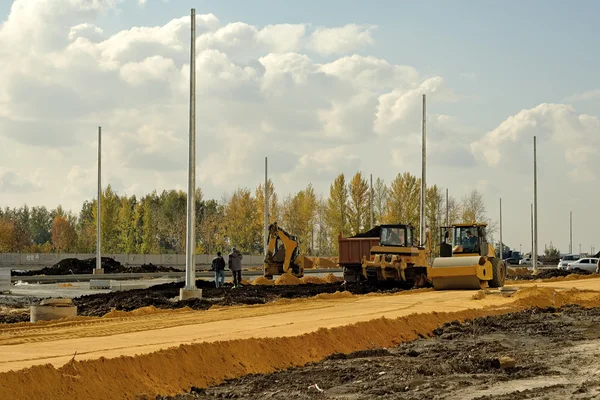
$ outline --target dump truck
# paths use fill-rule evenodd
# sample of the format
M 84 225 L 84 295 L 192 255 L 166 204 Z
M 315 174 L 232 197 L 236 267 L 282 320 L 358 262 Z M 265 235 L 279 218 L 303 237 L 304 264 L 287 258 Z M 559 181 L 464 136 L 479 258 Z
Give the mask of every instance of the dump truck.
M 279 227 L 276 221 L 268 226 L 268 238 L 267 253 L 264 262 L 264 278 L 272 279 L 274 275 L 290 274 L 299 278 L 303 277 L 304 269 L 312 268 L 312 262 L 309 258 L 299 253 L 299 242 L 296 236 L 290 234 L 280 227 Z
M 417 246 L 413 226 L 409 224 L 387 224 L 380 226 L 380 233 L 377 244 L 370 249 L 370 256 L 363 255 L 362 266 L 362 274 L 365 279 L 372 282 L 394 281 L 412 283 L 414 287 L 424 287 L 427 283 L 427 270 L 429 266 L 429 251 L 423 246 Z
M 364 280 L 362 268 L 363 257 L 366 256 L 370 258 L 370 254 L 371 248 L 378 245 L 380 233 L 380 226 L 377 226 L 366 232 L 350 237 L 343 237 L 342 233 L 338 237 L 338 264 L 343 270 L 343 275 L 346 282 L 358 282 Z
M 503 287 L 506 276 L 506 267 L 503 261 L 497 258 L 495 248 L 488 242 L 486 233 L 487 223 L 473 223 L 455 224 L 451 226 L 440 228 L 440 236 L 439 255 L 427 270 L 428 279 L 432 282 L 435 290 L 454 289 L 482 289 L 487 287 L 494 288 Z

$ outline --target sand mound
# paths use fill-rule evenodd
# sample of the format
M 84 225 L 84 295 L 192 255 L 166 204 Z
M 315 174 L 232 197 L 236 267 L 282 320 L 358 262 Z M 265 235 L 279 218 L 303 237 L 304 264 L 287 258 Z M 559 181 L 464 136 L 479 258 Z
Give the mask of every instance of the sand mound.
M 269 285 L 274 285 L 274 282 L 271 280 L 263 276 L 260 276 L 255 279 L 255 280 L 251 282 L 251 285 L 257 286 L 258 285 L 266 285 L 271 286 Z
M 164 309 L 157 308 L 153 306 L 148 306 L 129 311 L 116 310 L 114 309 L 103 316 L 102 318 L 111 318 L 122 317 L 139 316 L 152 314 L 163 313 L 175 312 L 184 311 L 188 311 L 192 310 L 188 307 L 184 307 L 176 310 Z
M 472 296 L 472 299 L 475 300 L 481 300 L 485 298 L 486 298 L 486 294 L 484 290 L 480 290 Z
M 337 291 L 333 293 L 322 293 L 315 296 L 313 297 L 316 299 L 330 300 L 337 299 L 342 299 L 354 297 L 354 295 L 350 292 L 346 291 L 340 292 L 341 291 Z
M 322 278 L 311 276 L 305 276 L 299 280 L 304 284 L 325 284 L 325 282 Z
M 72 287 L 74 286 L 70 283 L 62 283 L 57 285 L 59 287 Z
M 241 284 L 244 285 L 251 285 L 251 282 L 250 281 L 246 279 L 242 279 Z
M 534 286 L 533 287 L 525 288 L 519 290 L 511 297 L 515 299 L 514 306 L 525 307 L 560 307 L 567 304 L 579 304 L 585 306 L 598 306 L 600 303 L 600 293 L 596 291 L 586 291 L 575 289 L 571 289 L 567 291 L 558 291 L 550 288 Z
M 315 268 L 336 268 L 338 267 L 337 263 L 339 258 L 335 257 L 314 257 L 313 259 L 312 257 L 313 264 Z
M 330 273 L 331 274 L 327 274 L 323 279 L 326 283 L 336 283 L 343 282 L 344 280 L 343 278 L 339 277 L 336 276 Z
M 292 275 L 288 274 L 284 274 L 279 277 L 274 283 L 276 285 L 298 285 L 302 284 L 302 281 L 298 278 Z

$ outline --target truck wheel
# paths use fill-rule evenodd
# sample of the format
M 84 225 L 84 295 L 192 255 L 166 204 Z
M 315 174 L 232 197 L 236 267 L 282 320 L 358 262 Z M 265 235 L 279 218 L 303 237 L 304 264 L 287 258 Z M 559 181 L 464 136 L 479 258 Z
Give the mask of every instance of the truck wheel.
M 506 272 L 505 266 L 503 262 L 494 257 L 489 259 L 492 265 L 492 271 L 493 275 L 492 279 L 488 282 L 488 286 L 491 288 L 503 287 L 505 282 Z
M 360 282 L 360 281 L 362 277 L 361 270 L 356 269 L 354 268 L 344 267 L 344 271 L 343 276 L 345 281 L 348 282 Z

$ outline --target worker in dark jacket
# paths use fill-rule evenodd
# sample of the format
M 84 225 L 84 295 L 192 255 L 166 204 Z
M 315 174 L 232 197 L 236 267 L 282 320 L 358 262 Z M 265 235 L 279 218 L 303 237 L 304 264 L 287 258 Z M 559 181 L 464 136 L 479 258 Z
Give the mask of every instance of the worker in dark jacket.
M 242 263 L 243 255 L 233 246 L 232 251 L 229 255 L 229 259 L 228 261 L 229 267 L 232 272 L 233 278 L 233 288 L 237 288 L 241 287 L 241 283 L 242 277 L 241 278 Z
M 212 261 L 212 269 L 215 274 L 215 283 L 217 289 L 219 286 L 224 284 L 225 272 L 225 268 L 226 264 L 220 252 L 218 252 L 216 257 Z M 219 282 L 220 279 L 220 284 Z

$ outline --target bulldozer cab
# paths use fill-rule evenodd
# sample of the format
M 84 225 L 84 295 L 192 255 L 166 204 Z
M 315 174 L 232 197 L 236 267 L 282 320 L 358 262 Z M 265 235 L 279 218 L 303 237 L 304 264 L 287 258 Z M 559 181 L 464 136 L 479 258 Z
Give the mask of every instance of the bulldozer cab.
M 451 257 L 455 254 L 465 255 L 468 254 L 477 254 L 482 256 L 487 255 L 488 249 L 486 234 L 486 228 L 487 224 L 458 224 L 448 227 L 441 227 L 440 253 L 440 257 Z
M 397 225 L 382 225 L 380 232 L 380 240 L 379 242 L 380 246 L 407 247 L 412 246 L 414 233 L 414 228 L 409 225 L 395 224 Z

